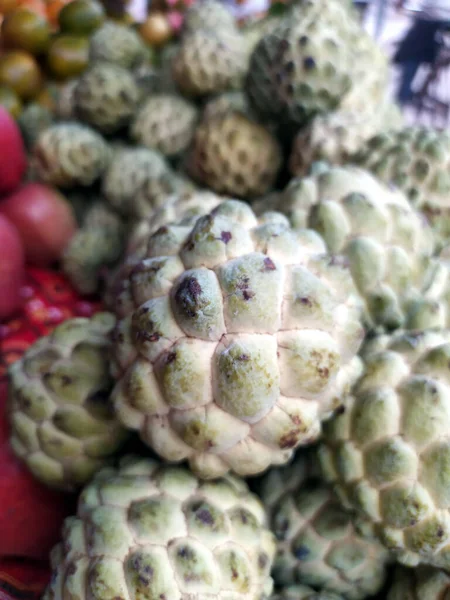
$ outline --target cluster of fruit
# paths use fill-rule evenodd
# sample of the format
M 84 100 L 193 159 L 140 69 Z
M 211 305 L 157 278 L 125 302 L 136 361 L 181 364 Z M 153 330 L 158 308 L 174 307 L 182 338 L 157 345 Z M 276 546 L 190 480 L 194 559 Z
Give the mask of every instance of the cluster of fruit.
M 10 447 L 36 479 L 54 490 L 79 492 L 76 514 L 65 521 L 61 540 L 51 552 L 53 575 L 43 600 L 179 599 L 292 600 L 442 600 L 450 589 L 450 134 L 405 125 L 388 92 L 389 64 L 372 39 L 363 32 L 350 0 L 298 0 L 241 29 L 217 0 L 200 0 L 187 9 L 179 39 L 161 51 L 153 66 L 135 29 L 107 21 L 91 36 L 87 69 L 66 87 L 55 122 L 43 127 L 31 119 L 24 127 L 31 151 L 28 178 L 63 190 L 80 224 L 58 248 L 60 266 L 79 292 L 100 294 L 109 312 L 65 320 L 9 366 Z

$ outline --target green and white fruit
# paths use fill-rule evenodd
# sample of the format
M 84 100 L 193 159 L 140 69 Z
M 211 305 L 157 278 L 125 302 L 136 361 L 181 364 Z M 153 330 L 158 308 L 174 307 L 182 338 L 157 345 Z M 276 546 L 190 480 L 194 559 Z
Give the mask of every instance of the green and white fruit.
M 11 365 L 9 371 L 9 416 L 11 427 L 11 443 L 13 450 L 39 480 L 52 487 L 69 490 L 75 489 L 89 480 L 97 470 L 104 466 L 125 439 L 125 431 L 115 418 L 109 398 L 112 382 L 109 372 L 108 354 L 110 346 L 110 335 L 115 323 L 114 317 L 108 313 L 99 313 L 90 319 L 80 318 L 71 319 L 58 326 L 50 335 L 35 342 L 20 359 Z
M 448 243 L 450 236 L 450 133 L 417 126 L 378 135 L 368 140 L 358 153 L 351 157 L 352 161 L 372 171 L 381 179 L 389 184 L 398 186 L 408 197 L 413 205 L 421 210 L 430 221 L 440 241 Z
M 282 162 L 282 152 L 277 140 L 268 130 L 238 110 L 229 110 L 209 118 L 204 118 L 197 127 L 187 161 L 189 173 L 195 179 L 218 193 L 243 198 L 253 198 L 269 191 L 274 183 Z
M 240 88 L 248 66 L 248 58 L 244 39 L 239 33 L 233 34 L 204 30 L 197 30 L 183 37 L 176 53 L 172 60 L 172 71 L 176 84 L 184 95 L 196 97 L 220 93 L 229 90 Z
M 294 585 L 283 588 L 272 596 L 270 600 L 344 600 L 343 596 L 327 591 L 317 591 L 305 585 Z
M 315 465 L 315 451 L 307 453 L 299 453 L 289 466 L 271 470 L 260 481 L 257 490 L 268 512 L 270 526 L 277 539 L 277 552 L 272 572 L 276 585 L 287 586 L 297 583 L 308 585 L 320 590 L 342 594 L 347 600 L 361 600 L 379 592 L 386 577 L 387 552 L 371 532 L 370 527 L 361 519 L 343 509 L 331 488 L 318 479 L 319 472 Z
M 74 109 L 80 119 L 104 133 L 114 133 L 121 129 L 129 123 L 139 101 L 139 89 L 131 73 L 126 69 L 114 64 L 101 63 L 92 65 L 89 69 L 82 74 L 74 90 Z
M 131 27 L 110 21 L 108 21 L 95 31 L 90 38 L 89 57 L 90 63 L 99 62 L 105 62 L 114 64 L 122 67 L 126 69 L 132 68 L 145 60 L 147 53 L 144 42 L 137 32 Z
M 121 219 L 107 206 L 101 201 L 90 206 L 83 219 L 83 225 L 75 234 L 70 241 L 64 252 L 61 263 L 62 269 L 77 291 L 83 294 L 91 294 L 98 291 L 102 284 L 101 271 L 112 268 L 120 259 L 124 250 L 125 228 Z
M 232 477 L 211 482 L 202 482 L 186 469 L 163 466 L 152 460 L 126 457 L 118 469 L 104 469 L 81 493 L 76 516 L 68 518 L 65 522 L 62 541 L 51 553 L 53 576 L 42 600 L 69 600 L 75 594 L 79 600 L 146 597 L 173 600 L 190 597 L 203 598 L 233 598 L 237 600 L 256 600 L 270 595 L 272 588 L 270 569 L 275 547 L 273 536 L 266 527 L 266 517 L 262 505 L 242 480 Z
M 185 151 L 192 139 L 197 119 L 197 110 L 195 106 L 181 97 L 173 94 L 155 94 L 147 98 L 137 112 L 131 124 L 130 131 L 130 136 L 136 143 L 159 152 L 168 157 L 174 157 Z
M 450 576 L 444 571 L 430 567 L 424 566 L 420 566 L 415 569 L 409 569 L 402 567 L 397 567 L 394 576 L 393 583 L 387 595 L 387 600 L 447 600 L 450 592 Z
M 102 182 L 102 191 L 107 201 L 120 213 L 124 215 L 134 215 L 134 199 L 139 191 L 149 179 L 159 178 L 163 175 L 170 173 L 170 167 L 161 154 L 150 149 L 138 147 L 126 147 L 118 150 L 111 161 L 104 175 Z
M 198 219 L 194 226 L 169 226 L 160 228 L 148 241 L 145 258 L 134 267 L 128 279 L 135 310 L 118 322 L 114 337 L 117 384 L 113 395 L 118 417 L 125 425 L 140 432 L 142 439 L 167 461 L 188 460 L 193 471 L 205 478 L 213 478 L 232 470 L 241 475 L 257 474 L 271 465 L 285 463 L 298 445 L 311 443 L 319 435 L 321 420 L 330 416 L 341 404 L 342 397 L 355 375 L 355 356 L 363 336 L 358 312 L 352 301 L 353 284 L 344 264 L 323 254 L 323 241 L 313 232 L 294 232 L 284 223 L 270 222 L 260 226 L 251 209 L 242 202 L 220 204 L 212 213 Z
M 344 255 L 348 261 L 350 270 L 364 305 L 367 326 L 388 329 L 445 326 L 448 318 L 447 295 L 449 272 L 445 265 L 433 257 L 434 241 L 431 230 L 423 217 L 412 208 L 406 198 L 398 191 L 391 190 L 367 171 L 352 166 L 325 168 L 320 172 L 307 178 L 292 180 L 282 194 L 259 203 L 255 208 L 259 211 L 270 209 L 280 210 L 287 215 L 294 227 L 308 227 L 317 231 L 324 239 L 330 253 Z
M 183 34 L 199 30 L 224 31 L 236 32 L 236 26 L 235 19 L 231 11 L 222 3 L 216 0 L 200 0 L 190 6 L 186 12 L 183 25 Z
M 87 126 L 75 123 L 59 123 L 51 126 L 39 135 L 31 155 L 31 164 L 38 178 L 42 181 L 63 188 L 69 188 L 77 185 L 84 186 L 90 186 L 102 175 L 108 164 L 110 157 L 110 152 L 107 144 L 101 135 Z
M 381 540 L 396 556 L 400 562 L 412 566 L 422 563 L 448 569 L 450 565 L 450 522 L 448 494 L 450 487 L 450 415 L 448 398 L 450 394 L 449 362 L 450 356 L 450 335 L 448 330 L 430 330 L 426 331 L 386 335 L 369 342 L 363 352 L 365 371 L 353 390 L 345 411 L 324 425 L 324 440 L 320 453 L 324 476 L 335 488 L 345 506 L 356 510 L 372 522 Z

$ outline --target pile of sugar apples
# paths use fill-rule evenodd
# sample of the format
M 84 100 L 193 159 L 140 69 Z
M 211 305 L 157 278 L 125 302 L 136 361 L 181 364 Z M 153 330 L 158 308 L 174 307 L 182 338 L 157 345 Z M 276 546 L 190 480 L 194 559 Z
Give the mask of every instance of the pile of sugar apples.
M 63 254 L 62 268 L 81 293 L 102 293 L 108 312 L 66 321 L 31 346 L 9 369 L 9 414 L 12 448 L 37 479 L 55 489 L 80 491 L 76 515 L 65 520 L 61 541 L 51 553 L 53 575 L 43 600 L 364 600 L 442 600 L 450 596 L 450 148 L 450 134 L 406 125 L 388 93 L 388 60 L 362 28 L 349 0 L 297 0 L 242 28 L 217 0 L 200 0 L 187 10 L 180 39 L 160 51 L 157 66 L 146 63 L 132 29 L 120 24 L 106 23 L 90 39 L 90 67 L 64 90 L 57 121 L 38 132 L 31 149 L 30 178 L 59 187 L 70 199 L 82 224 Z

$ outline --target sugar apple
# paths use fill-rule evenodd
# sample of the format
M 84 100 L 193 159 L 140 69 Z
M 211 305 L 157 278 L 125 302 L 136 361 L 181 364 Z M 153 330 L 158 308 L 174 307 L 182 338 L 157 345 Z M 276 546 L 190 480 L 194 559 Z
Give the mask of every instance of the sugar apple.
M 170 172 L 170 167 L 160 153 L 146 148 L 136 147 L 125 147 L 116 152 L 105 173 L 102 180 L 102 191 L 107 201 L 120 213 L 126 215 L 132 215 L 134 211 L 134 199 L 139 190 L 148 179 L 158 178 L 162 175 Z
M 355 509 L 366 516 L 374 525 L 382 541 L 396 556 L 399 561 L 411 567 L 421 563 L 449 569 L 450 563 L 450 515 L 449 510 L 450 464 L 450 412 L 449 408 L 450 380 L 448 374 L 450 351 L 450 330 L 426 330 L 382 336 L 368 343 L 362 354 L 365 365 L 364 373 L 354 387 L 346 410 L 324 425 L 324 439 L 320 452 L 324 476 L 333 483 L 344 505 Z
M 270 190 L 273 186 L 282 162 L 282 152 L 277 140 L 267 129 L 240 111 L 230 110 L 202 120 L 196 130 L 188 158 L 188 169 L 193 178 L 217 192 L 243 198 L 253 198 Z
M 128 26 L 110 21 L 107 21 L 90 36 L 89 55 L 90 63 L 97 62 L 103 62 L 112 63 L 127 69 L 131 68 L 145 61 L 147 54 L 144 42 L 137 32 L 132 28 Z
M 291 586 L 286 586 L 271 596 L 271 600 L 345 600 L 342 596 L 333 592 L 325 591 L 317 591 L 308 586 L 302 585 L 293 585 Z
M 104 465 L 125 439 L 125 432 L 114 416 L 109 397 L 112 385 L 109 369 L 108 355 L 110 344 L 110 334 L 116 319 L 109 313 L 99 313 L 90 319 L 78 318 L 68 320 L 56 327 L 49 336 L 41 338 L 30 347 L 21 358 L 9 367 L 9 416 L 11 428 L 11 445 L 17 456 L 23 460 L 36 478 L 52 487 L 71 490 L 85 483 Z
M 94 64 L 81 75 L 74 91 L 74 106 L 76 113 L 82 121 L 87 123 L 106 134 L 114 133 L 121 129 L 128 124 L 136 109 L 139 99 L 139 89 L 131 73 L 126 69 L 114 64 L 100 63 Z
M 32 102 L 24 107 L 17 120 L 22 134 L 22 137 L 28 150 L 32 149 L 41 132 L 48 128 L 52 124 L 54 120 L 52 112 L 47 108 L 35 102 Z
M 313 232 L 292 230 L 283 222 L 269 222 L 259 226 L 255 215 L 246 204 L 234 201 L 221 204 L 210 214 L 199 218 L 193 226 L 167 225 L 148 239 L 145 258 L 136 265 L 128 277 L 135 310 L 119 321 L 114 334 L 115 374 L 118 380 L 113 396 L 119 420 L 132 429 L 139 430 L 142 439 L 166 460 L 174 462 L 187 459 L 193 471 L 206 478 L 213 478 L 232 470 L 241 475 L 257 474 L 269 466 L 286 462 L 296 447 L 316 439 L 320 432 L 320 422 L 340 406 L 343 392 L 356 374 L 355 356 L 363 336 L 359 311 L 353 303 L 353 283 L 343 262 L 324 254 L 323 240 Z
M 240 111 L 245 114 L 250 114 L 250 107 L 248 101 L 248 99 L 243 91 L 233 91 L 229 92 L 226 92 L 213 97 L 205 103 L 202 114 L 202 119 L 207 119 L 223 115 L 234 110 Z
M 130 232 L 123 262 L 110 277 L 106 298 L 107 306 L 119 316 L 124 317 L 134 310 L 134 303 L 129 282 L 129 275 L 133 269 L 145 256 L 149 237 L 161 227 L 176 223 L 185 226 L 189 224 L 194 224 L 198 217 L 209 213 L 226 199 L 209 191 L 197 191 L 178 192 L 166 198 L 159 208 L 154 209 L 136 223 Z
M 386 329 L 445 326 L 449 317 L 446 297 L 449 289 L 449 270 L 432 256 L 434 249 L 434 241 L 431 230 L 423 217 L 414 210 L 400 192 L 390 189 L 365 170 L 350 166 L 326 168 L 315 175 L 302 179 L 293 179 L 280 196 L 258 203 L 255 208 L 258 212 L 270 208 L 280 210 L 286 214 L 294 227 L 310 227 L 322 235 L 331 254 L 344 254 L 348 261 L 350 270 L 364 304 L 366 326 Z
M 183 34 L 199 30 L 221 31 L 226 30 L 233 32 L 237 30 L 234 16 L 230 10 L 222 2 L 215 0 L 198 0 L 187 9 L 184 15 L 183 30 Z
M 445 571 L 426 566 L 420 566 L 415 569 L 409 569 L 402 567 L 397 568 L 394 575 L 394 580 L 387 596 L 387 600 L 448 600 L 450 591 L 450 577 Z
M 252 53 L 246 83 L 246 89 L 252 104 L 261 117 L 272 119 L 281 124 L 300 126 L 318 113 L 327 112 L 338 108 L 341 99 L 351 90 L 354 60 L 350 58 L 354 49 L 352 43 L 356 37 L 355 32 L 362 33 L 347 9 L 337 0 L 303 0 L 297 4 L 279 24 L 270 30 L 259 42 Z
M 61 262 L 62 269 L 77 291 L 83 294 L 91 294 L 98 291 L 102 282 L 102 271 L 113 267 L 120 259 L 124 250 L 125 234 L 125 228 L 121 219 L 102 202 L 98 202 L 89 207 L 83 219 L 83 225 L 71 239 L 64 251 Z
M 270 526 L 277 539 L 277 552 L 272 572 L 275 583 L 279 585 L 305 584 L 321 590 L 342 594 L 347 600 L 361 600 L 380 591 L 385 579 L 388 553 L 374 537 L 364 522 L 342 508 L 331 488 L 318 479 L 319 473 L 314 464 L 316 457 L 313 452 L 297 454 L 292 463 L 286 467 L 270 470 L 258 483 L 257 490 L 268 512 Z
M 38 136 L 31 155 L 31 162 L 39 179 L 52 185 L 64 188 L 77 186 L 90 186 L 101 176 L 108 164 L 110 157 L 110 153 L 107 143 L 101 135 L 88 126 L 70 122 L 71 123 L 56 123 L 45 130 Z
M 173 196 L 177 196 L 192 192 L 195 188 L 192 182 L 176 173 L 171 170 L 168 170 L 152 177 L 148 177 L 138 191 L 132 200 L 132 207 L 133 215 L 138 219 L 148 219 L 153 220 L 155 215 L 155 211 L 165 207 Z
M 444 244 L 450 240 L 450 132 L 439 131 L 423 127 L 415 126 L 380 134 L 369 139 L 361 149 L 351 157 L 352 161 L 372 171 L 381 179 L 392 185 L 396 185 L 406 193 L 413 205 L 420 209 L 430 221 L 439 240 Z
M 244 38 L 239 33 L 231 34 L 206 30 L 198 30 L 183 36 L 178 50 L 172 60 L 172 71 L 175 82 L 184 95 L 194 97 L 215 94 L 240 87 L 248 66 L 248 57 Z
M 173 94 L 154 94 L 146 99 L 135 115 L 130 127 L 130 137 L 139 144 L 158 151 L 168 157 L 174 157 L 185 151 L 191 141 L 194 132 L 197 119 L 197 110 L 195 106 L 181 97 Z
M 313 164 L 318 161 L 324 161 L 336 165 L 348 163 L 352 155 L 357 152 L 370 137 L 384 130 L 392 130 L 401 126 L 402 120 L 395 105 L 387 102 L 383 110 L 378 109 L 369 117 L 360 111 L 340 110 L 316 116 L 309 124 L 302 128 L 294 138 L 289 163 L 290 170 L 293 175 L 302 176 L 308 175 Z
M 75 596 L 81 600 L 94 597 L 100 600 L 111 598 L 163 598 L 170 600 L 193 597 L 203 600 L 215 597 L 253 600 L 268 597 L 272 589 L 270 568 L 275 548 L 273 536 L 267 528 L 264 508 L 242 480 L 230 476 L 211 482 L 201 482 L 185 468 L 162 466 L 153 460 L 125 457 L 118 469 L 103 469 L 84 490 L 79 498 L 77 515 L 65 521 L 62 542 L 53 549 L 51 557 L 53 576 L 42 600 L 68 600 Z
M 56 100 L 55 113 L 58 119 L 65 121 L 75 120 L 74 96 L 74 92 L 78 82 L 78 79 L 71 79 L 66 82 L 59 88 Z

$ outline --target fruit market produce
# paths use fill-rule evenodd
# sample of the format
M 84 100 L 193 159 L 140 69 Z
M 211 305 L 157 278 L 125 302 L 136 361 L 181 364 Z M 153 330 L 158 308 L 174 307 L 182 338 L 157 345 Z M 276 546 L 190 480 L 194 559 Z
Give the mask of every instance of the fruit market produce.
M 300 452 L 289 466 L 271 470 L 258 482 L 256 490 L 268 511 L 270 527 L 277 539 L 277 551 L 272 572 L 275 584 L 289 586 L 299 582 L 327 591 L 339 593 L 350 600 L 367 598 L 380 590 L 386 577 L 388 553 L 374 536 L 364 519 L 358 519 L 343 509 L 332 489 L 321 481 L 314 450 L 310 452 Z
M 450 236 L 450 174 L 449 170 L 450 148 L 450 135 L 446 132 L 415 126 L 379 134 L 368 140 L 350 160 L 372 171 L 381 179 L 387 183 L 396 185 L 406 193 L 412 204 L 426 215 L 436 232 L 439 241 L 445 245 Z
M 450 447 L 448 421 L 448 357 L 450 350 L 448 330 L 428 330 L 382 336 L 368 343 L 363 354 L 366 369 L 354 388 L 346 410 L 324 426 L 324 442 L 321 448 L 321 461 L 326 479 L 335 484 L 342 502 L 367 517 L 374 525 L 382 541 L 402 563 L 411 566 L 423 563 L 448 569 L 450 539 L 448 521 L 448 459 Z
M 0 149 L 2 157 L 0 164 L 0 196 L 12 192 L 19 184 L 24 174 L 26 167 L 26 158 L 24 146 L 18 126 L 10 115 L 4 108 L 0 106 Z
M 79 497 L 77 515 L 67 520 L 63 532 L 63 541 L 52 551 L 53 578 L 43 598 L 47 600 L 68 598 L 69 590 L 78 590 L 80 600 L 89 597 L 128 597 L 149 594 L 153 597 L 178 598 L 194 594 L 201 598 L 213 596 L 240 598 L 268 597 L 272 588 L 270 569 L 275 547 L 273 537 L 267 528 L 264 508 L 242 480 L 232 477 L 204 483 L 184 468 L 160 465 L 156 461 L 129 456 L 123 459 L 118 469 L 107 469 L 100 471 Z
M 213 478 L 232 470 L 241 475 L 257 473 L 271 465 L 286 462 L 299 444 L 311 443 L 320 434 L 320 422 L 339 407 L 343 391 L 358 371 L 359 362 L 354 360 L 363 333 L 359 321 L 359 311 L 353 302 L 351 277 L 343 263 L 330 260 L 324 253 L 322 240 L 312 232 L 291 230 L 284 222 L 269 221 L 260 225 L 248 205 L 236 201 L 223 204 L 190 226 L 167 225 L 148 238 L 146 255 L 129 274 L 129 286 L 134 310 L 118 322 L 114 337 L 114 353 L 119 380 L 113 395 L 118 416 L 124 424 L 139 431 L 142 439 L 168 461 L 187 459 L 193 471 L 204 477 Z
M 0 241 L 1 255 L 0 278 L 0 319 L 4 319 L 10 316 L 18 307 L 20 303 L 20 287 L 23 280 L 25 261 L 25 253 L 20 235 L 14 224 L 5 217 L 0 214 Z
M 22 459 L 36 478 L 51 487 L 68 490 L 75 489 L 90 479 L 95 472 L 104 465 L 125 439 L 125 433 L 115 418 L 109 398 L 112 382 L 108 372 L 108 358 L 109 334 L 114 325 L 114 317 L 108 313 L 99 313 L 90 319 L 83 318 L 71 319 L 61 324 L 48 336 L 37 341 L 25 353 L 22 358 L 12 364 L 9 370 L 10 400 L 11 445 L 16 455 Z
M 0 100 L 17 119 L 0 110 L 0 245 L 8 245 L 0 260 L 0 385 L 8 384 L 9 399 L 0 416 L 10 422 L 9 458 L 22 473 L 55 490 L 71 490 L 79 505 L 65 523 L 51 558 L 54 571 L 43 600 L 332 600 L 443 600 L 449 593 L 450 303 L 449 134 L 407 125 L 391 97 L 389 61 L 361 25 L 350 0 L 298 0 L 272 6 L 265 18 L 235 19 L 250 7 L 211 0 L 154 0 L 136 24 L 127 12 L 136 9 L 121 1 L 49 0 L 47 12 L 30 13 L 30 5 L 8 9 L 2 28 L 7 42 L 0 57 Z M 6 552 L 41 557 L 54 541 L 66 507 L 57 510 L 45 538 L 39 523 L 30 528 L 13 543 L 8 522 Z M 23 501 L 25 529 L 32 520 L 32 500 Z M 36 499 L 36 519 L 50 519 L 42 509 Z M 4 517 L 0 496 L 0 539 Z
M 9 430 L 6 415 L 7 395 L 7 386 L 6 381 L 0 381 L 0 466 L 0 501 L 1 505 L 0 516 L 0 557 L 12 556 L 37 560 L 45 560 L 54 544 L 58 541 L 64 518 L 70 515 L 73 510 L 73 499 L 45 487 L 36 480 L 14 454 L 9 443 Z
M 57 261 L 73 236 L 77 227 L 74 215 L 70 206 L 64 197 L 55 190 L 45 185 L 34 183 L 29 183 L 21 187 L 0 202 L 0 214 L 8 218 L 15 226 L 20 233 L 23 243 L 28 264 L 39 266 L 48 266 Z

